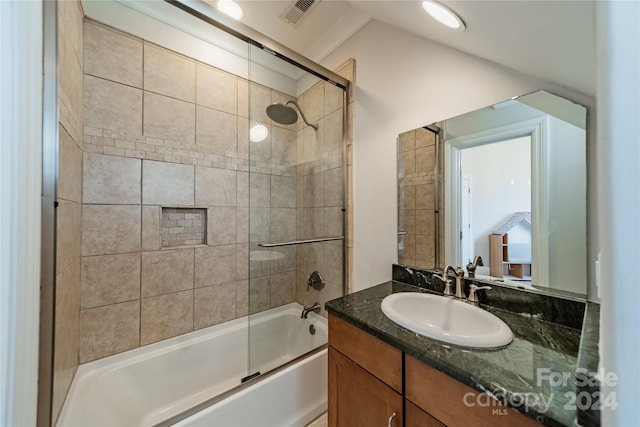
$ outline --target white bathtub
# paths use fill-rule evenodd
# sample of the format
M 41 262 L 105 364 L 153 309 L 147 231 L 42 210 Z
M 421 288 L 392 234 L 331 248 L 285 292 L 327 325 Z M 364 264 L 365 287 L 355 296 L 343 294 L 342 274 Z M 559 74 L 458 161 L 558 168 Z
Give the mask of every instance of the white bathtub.
M 58 426 L 153 426 L 239 385 L 242 378 L 257 371 L 263 374 L 328 342 L 326 319 L 311 312 L 308 319 L 299 319 L 302 307 L 296 302 L 246 318 L 242 318 L 119 354 L 81 365 L 78 369 L 57 423 Z M 327 394 L 327 368 L 326 349 L 310 356 L 263 380 L 258 379 L 248 387 L 181 421 L 178 425 L 226 426 L 303 426 L 326 410 Z M 309 331 L 310 324 L 317 330 L 313 336 Z

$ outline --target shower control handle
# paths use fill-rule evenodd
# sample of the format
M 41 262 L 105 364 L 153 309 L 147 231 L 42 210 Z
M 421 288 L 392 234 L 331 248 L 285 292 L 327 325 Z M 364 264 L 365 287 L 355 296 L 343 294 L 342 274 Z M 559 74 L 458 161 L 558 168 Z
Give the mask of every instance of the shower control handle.
M 307 282 L 307 291 L 309 291 L 309 288 L 312 287 L 316 290 L 320 291 L 324 288 L 325 284 L 325 282 L 318 271 L 314 271 L 310 276 Z

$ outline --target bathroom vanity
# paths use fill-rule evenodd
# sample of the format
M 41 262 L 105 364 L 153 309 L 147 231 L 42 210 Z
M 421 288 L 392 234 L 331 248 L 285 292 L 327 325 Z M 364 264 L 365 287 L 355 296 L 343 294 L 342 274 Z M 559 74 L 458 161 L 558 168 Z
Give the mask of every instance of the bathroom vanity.
M 531 425 L 570 426 L 575 424 L 579 416 L 574 399 L 578 391 L 575 374 L 580 362 L 581 344 L 591 341 L 581 335 L 587 303 L 569 298 L 553 298 L 542 295 L 495 287 L 482 296 L 481 306 L 503 320 L 513 332 L 515 339 L 506 346 L 491 350 L 459 347 L 421 336 L 397 325 L 383 314 L 380 305 L 385 296 L 400 292 L 438 292 L 439 281 L 427 272 L 415 276 L 412 269 L 394 265 L 394 279 L 404 278 L 407 283 L 392 281 L 328 302 L 326 308 L 329 314 L 329 426 L 375 425 L 404 426 L 527 426 Z M 598 425 L 597 415 L 589 425 Z M 504 309 L 509 304 L 515 311 Z M 487 305 L 490 299 L 495 305 Z
M 403 418 L 406 426 L 482 425 L 501 426 L 533 426 L 537 423 L 514 410 L 504 407 L 496 411 L 495 407 L 465 406 L 465 402 L 478 402 L 480 393 L 428 365 L 335 316 L 329 316 L 330 330 L 329 365 L 329 413 L 330 425 L 381 425 L 380 421 L 386 419 L 389 425 L 401 427 Z

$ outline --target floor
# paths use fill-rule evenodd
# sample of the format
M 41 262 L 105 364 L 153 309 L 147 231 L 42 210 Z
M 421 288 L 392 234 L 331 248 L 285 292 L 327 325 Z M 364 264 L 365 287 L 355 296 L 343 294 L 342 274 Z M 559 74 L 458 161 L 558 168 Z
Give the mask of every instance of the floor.
M 307 427 L 327 427 L 327 414 L 326 412 L 309 424 L 308 423 Z

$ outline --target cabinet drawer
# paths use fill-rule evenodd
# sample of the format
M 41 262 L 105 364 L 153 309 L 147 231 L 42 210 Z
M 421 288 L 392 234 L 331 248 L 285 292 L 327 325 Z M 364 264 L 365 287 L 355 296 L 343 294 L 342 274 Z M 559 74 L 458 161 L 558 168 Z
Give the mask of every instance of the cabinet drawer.
M 485 403 L 489 401 L 485 396 L 477 397 L 483 394 L 439 371 L 407 355 L 406 360 L 406 398 L 447 426 L 502 427 L 520 426 L 519 427 L 540 426 L 534 420 L 520 413 L 516 410 L 505 406 L 479 406 L 478 403 Z
M 391 387 L 398 392 L 402 394 L 402 351 L 361 330 L 336 316 L 329 315 L 329 345 L 333 347 L 340 352 Z

